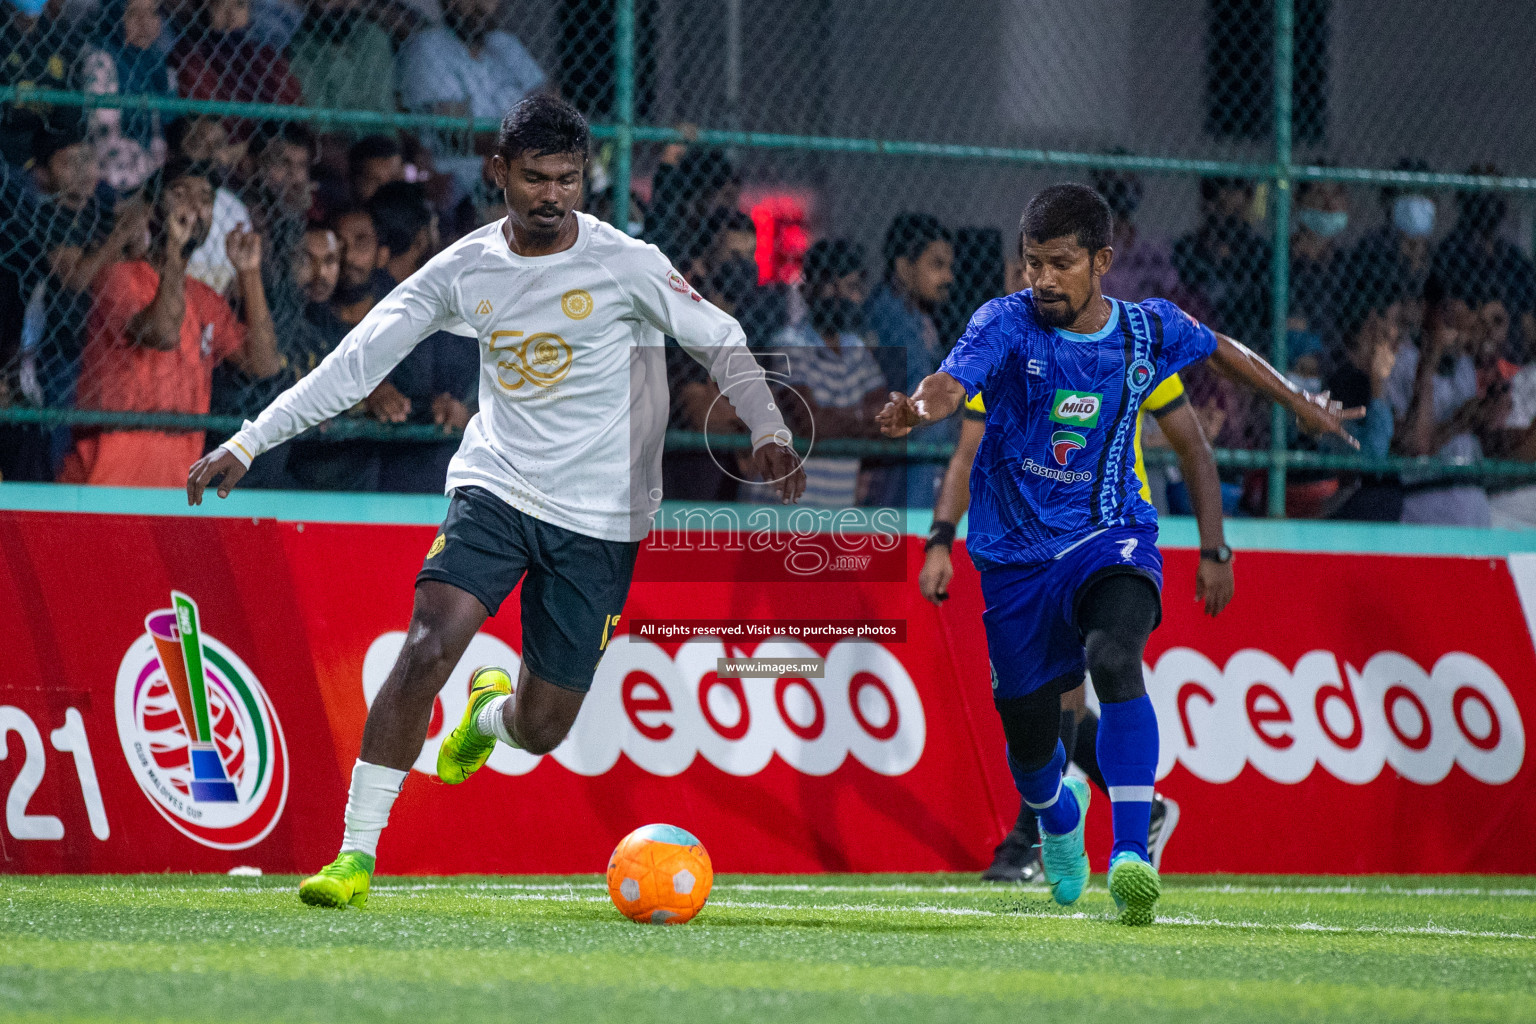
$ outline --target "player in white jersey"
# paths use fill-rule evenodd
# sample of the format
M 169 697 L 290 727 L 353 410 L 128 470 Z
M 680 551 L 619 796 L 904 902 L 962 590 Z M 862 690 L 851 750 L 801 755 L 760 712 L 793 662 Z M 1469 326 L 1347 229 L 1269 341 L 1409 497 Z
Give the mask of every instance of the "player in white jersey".
M 573 209 L 581 198 L 590 138 L 584 118 L 564 101 L 542 95 L 520 102 L 503 120 L 492 165 L 509 216 L 452 244 L 380 302 L 322 363 L 220 447 L 190 468 L 188 501 L 196 505 L 209 485 L 225 498 L 259 454 L 361 402 L 423 338 L 441 329 L 478 337 L 481 349 L 480 406 L 447 473 L 450 510 L 417 578 L 412 617 L 401 653 L 369 712 L 349 791 L 341 852 L 333 863 L 300 884 L 301 899 L 321 906 L 363 905 L 390 809 L 424 743 L 434 699 L 481 625 L 521 581 L 523 657 L 515 692 L 507 672 L 493 667 L 475 672 L 466 717 L 442 744 L 437 771 L 444 782 L 459 783 L 484 764 L 498 739 L 540 755 L 553 749 L 571 729 L 627 596 L 635 555 L 660 501 L 660 464 L 669 400 L 662 335 L 670 335 L 708 370 L 751 434 L 755 467 L 787 503 L 798 499 L 806 483 L 789 435 L 738 322 L 700 297 L 657 249 Z

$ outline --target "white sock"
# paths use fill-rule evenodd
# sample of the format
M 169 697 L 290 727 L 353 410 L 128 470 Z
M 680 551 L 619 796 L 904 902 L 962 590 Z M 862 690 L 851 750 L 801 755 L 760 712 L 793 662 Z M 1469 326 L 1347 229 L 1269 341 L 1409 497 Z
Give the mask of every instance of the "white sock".
M 402 788 L 408 772 L 368 763 L 359 759 L 355 763 L 344 817 L 345 829 L 341 849 L 360 852 L 375 857 L 379 837 L 388 820 L 391 808 Z
M 514 739 L 506 725 L 502 709 L 513 698 L 509 695 L 496 696 L 487 702 L 475 719 L 475 729 L 483 736 L 493 736 L 500 741 L 514 747 L 521 748 L 520 744 Z

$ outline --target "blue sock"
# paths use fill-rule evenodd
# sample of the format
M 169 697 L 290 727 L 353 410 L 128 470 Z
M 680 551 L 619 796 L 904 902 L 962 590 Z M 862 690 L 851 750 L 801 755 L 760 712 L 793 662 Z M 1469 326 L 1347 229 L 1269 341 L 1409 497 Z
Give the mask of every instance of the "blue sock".
M 1098 760 L 1112 804 L 1114 840 L 1111 857 L 1124 851 L 1132 851 L 1148 860 L 1147 842 L 1149 822 L 1159 751 L 1159 738 L 1155 712 L 1150 698 L 1144 695 L 1131 701 L 1101 704 L 1097 746 Z
M 1008 761 L 1016 786 L 1024 800 L 1036 813 L 1040 828 L 1054 835 L 1063 835 L 1076 827 L 1080 814 L 1075 795 L 1061 784 L 1066 759 L 1064 747 L 1058 740 L 1052 759 L 1043 766 L 1032 771 L 1025 771 L 1018 766 L 1009 752 Z

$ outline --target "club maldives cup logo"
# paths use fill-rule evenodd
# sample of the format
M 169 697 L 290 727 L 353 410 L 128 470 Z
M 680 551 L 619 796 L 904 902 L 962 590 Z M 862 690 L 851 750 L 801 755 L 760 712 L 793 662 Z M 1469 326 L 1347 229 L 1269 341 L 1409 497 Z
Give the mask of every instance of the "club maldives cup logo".
M 173 827 L 198 843 L 217 849 L 243 849 L 258 843 L 273 829 L 285 806 L 290 772 L 286 743 L 271 700 L 249 668 L 233 651 L 202 631 L 196 603 L 188 595 L 172 591 L 172 606 L 147 615 L 146 630 L 127 651 L 118 670 L 115 698 L 116 723 L 126 759 L 145 795 Z

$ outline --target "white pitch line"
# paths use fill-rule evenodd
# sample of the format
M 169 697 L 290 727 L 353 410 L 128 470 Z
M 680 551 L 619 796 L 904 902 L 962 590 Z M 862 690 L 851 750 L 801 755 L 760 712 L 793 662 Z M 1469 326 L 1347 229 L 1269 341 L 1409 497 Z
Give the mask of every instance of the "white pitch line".
M 1486 888 L 1363 886 L 1346 884 L 1334 886 L 1250 886 L 1227 884 L 1218 886 L 1170 886 L 1169 893 L 1242 894 L 1282 895 L 1289 894 L 1387 895 L 1392 896 L 1452 896 L 1518 898 L 1536 896 L 1536 888 Z M 931 885 L 891 884 L 879 885 L 784 883 L 722 883 L 715 888 L 739 892 L 845 894 L 873 893 L 930 895 L 993 895 L 1019 891 L 1045 891 L 1044 885 L 1000 884 L 967 884 Z M 462 883 L 437 882 L 421 883 L 399 883 L 381 882 L 373 887 L 378 890 L 453 890 L 561 891 L 573 889 L 604 889 L 604 883 L 525 883 L 503 882 Z
M 1157 923 L 1166 925 L 1312 933 L 1407 935 L 1536 941 L 1534 934 L 1454 929 L 1438 926 L 1337 926 L 1313 922 L 1271 923 L 1220 920 L 1181 915 L 1157 918 Z M 467 886 L 436 883 L 377 885 L 372 890 L 405 897 L 451 888 L 470 898 L 554 902 L 607 902 L 605 895 L 580 895 L 576 890 L 605 889 L 600 882 L 564 885 L 543 883 L 479 883 Z M 714 905 L 736 909 L 834 913 L 918 914 L 998 918 L 1025 917 L 1044 919 L 1110 920 L 1110 916 L 1082 913 L 1054 914 L 918 905 L 900 907 L 856 904 L 807 905 L 715 900 Z M 951 887 L 880 887 L 787 885 L 776 887 L 751 883 L 720 886 L 721 890 L 783 891 L 916 892 L 972 891 Z M 259 886 L 142 886 L 140 892 L 261 892 Z M 1299 891 L 1257 887 L 1254 892 L 1280 892 Z M 973 891 L 997 892 L 998 888 L 979 888 Z M 1228 891 L 1223 887 L 1213 887 L 1208 891 Z M 1471 890 L 1450 890 L 1458 894 Z
M 1453 929 L 1436 926 L 1337 926 L 1313 922 L 1265 923 L 1199 918 L 1188 914 L 1172 917 L 1158 917 L 1157 924 L 1268 931 L 1315 932 L 1333 934 L 1355 934 L 1414 935 L 1536 941 L 1536 935 L 1531 934 Z M 1045 919 L 1110 919 L 1109 915 L 1093 915 L 1083 912 L 1056 914 L 993 911 L 984 909 L 917 905 L 899 907 L 856 904 L 781 904 L 717 899 L 712 902 L 716 906 L 737 909 L 824 913 L 919 914 L 997 918 L 1026 917 Z M 475 893 L 476 898 L 496 898 L 526 901 L 573 902 L 606 902 L 605 897 L 523 891 L 494 897 Z

